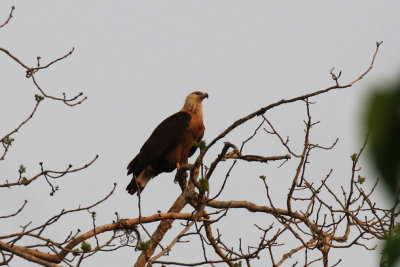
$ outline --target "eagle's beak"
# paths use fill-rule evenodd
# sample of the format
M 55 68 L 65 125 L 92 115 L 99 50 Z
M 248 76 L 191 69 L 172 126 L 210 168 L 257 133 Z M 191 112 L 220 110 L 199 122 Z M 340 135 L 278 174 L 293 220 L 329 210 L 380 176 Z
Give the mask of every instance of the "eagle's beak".
M 204 93 L 203 92 L 202 99 L 207 98 L 208 98 L 208 93 Z

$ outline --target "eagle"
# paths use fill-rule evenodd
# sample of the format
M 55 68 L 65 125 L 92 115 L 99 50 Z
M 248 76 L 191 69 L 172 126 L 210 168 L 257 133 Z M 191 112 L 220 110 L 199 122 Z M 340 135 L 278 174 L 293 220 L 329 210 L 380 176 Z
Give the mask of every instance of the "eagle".
M 139 153 L 134 158 L 127 167 L 127 175 L 133 174 L 133 177 L 126 189 L 132 195 L 136 192 L 140 194 L 150 179 L 163 172 L 171 172 L 177 168 L 178 169 L 184 164 L 188 164 L 188 158 L 194 154 L 198 146 L 194 143 L 201 141 L 205 128 L 203 123 L 202 102 L 205 98 L 208 98 L 208 94 L 200 91 L 195 91 L 187 96 L 184 105 L 181 110 L 167 118 L 158 125 L 141 148 Z

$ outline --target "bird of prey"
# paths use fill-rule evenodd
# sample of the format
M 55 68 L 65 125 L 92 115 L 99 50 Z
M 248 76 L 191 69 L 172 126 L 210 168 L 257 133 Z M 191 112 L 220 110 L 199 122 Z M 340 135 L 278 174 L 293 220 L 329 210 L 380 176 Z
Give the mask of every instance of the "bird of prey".
M 133 174 L 133 177 L 126 189 L 132 195 L 136 192 L 140 194 L 150 179 L 163 172 L 171 172 L 177 168 L 188 162 L 188 158 L 194 154 L 197 148 L 194 144 L 202 139 L 205 128 L 203 124 L 202 101 L 204 98 L 208 98 L 208 94 L 200 91 L 195 91 L 187 96 L 184 105 L 181 110 L 167 118 L 158 125 L 140 150 L 140 151 L 127 167 L 128 171 L 126 175 Z

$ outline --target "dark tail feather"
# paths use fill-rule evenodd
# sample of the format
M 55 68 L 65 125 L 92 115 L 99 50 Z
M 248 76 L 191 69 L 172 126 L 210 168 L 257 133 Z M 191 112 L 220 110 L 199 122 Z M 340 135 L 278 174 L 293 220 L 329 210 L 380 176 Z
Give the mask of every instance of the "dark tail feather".
M 127 169 L 128 170 L 127 175 L 132 174 L 130 173 L 135 173 L 134 170 L 136 170 L 136 175 L 138 170 L 139 172 L 141 168 L 141 166 L 138 166 L 140 161 L 141 154 L 139 154 L 128 164 Z
M 138 191 L 138 187 L 137 180 L 134 176 L 126 188 L 126 190 L 127 190 L 129 194 L 133 195 L 134 193 Z M 141 191 L 144 189 L 139 190 Z
M 132 195 L 137 192 L 139 194 L 141 193 L 146 185 L 153 176 L 150 168 L 148 167 L 147 167 L 140 173 L 138 177 L 137 177 L 134 175 L 132 179 L 128 185 L 126 189 L 128 192 L 128 193 Z

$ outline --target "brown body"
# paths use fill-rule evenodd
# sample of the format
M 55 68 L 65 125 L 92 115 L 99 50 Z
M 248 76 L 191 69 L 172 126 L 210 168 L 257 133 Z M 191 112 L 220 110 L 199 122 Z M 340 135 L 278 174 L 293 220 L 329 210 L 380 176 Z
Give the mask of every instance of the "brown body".
M 188 162 L 188 158 L 193 155 L 197 148 L 194 143 L 200 141 L 203 136 L 205 128 L 203 124 L 202 104 L 202 100 L 209 96 L 205 93 L 197 91 L 187 96 L 184 106 L 181 110 L 164 120 L 153 132 L 149 138 L 142 147 L 138 155 L 132 160 L 128 166 L 128 175 L 132 173 L 133 177 L 131 181 L 127 187 L 127 191 L 131 194 L 142 191 L 149 180 L 155 176 L 162 172 L 170 172 Z
M 182 135 L 178 139 L 178 143 L 175 149 L 168 154 L 167 159 L 172 163 L 179 163 L 180 166 L 187 163 L 190 156 L 194 154 L 196 147 L 193 146 L 195 142 L 200 141 L 204 134 L 205 126 L 204 128 L 203 120 L 201 102 L 194 108 L 189 108 L 185 106 L 181 109 L 181 112 L 188 112 L 191 116 L 188 127 L 184 131 Z M 194 151 L 191 153 L 190 153 L 192 149 Z

